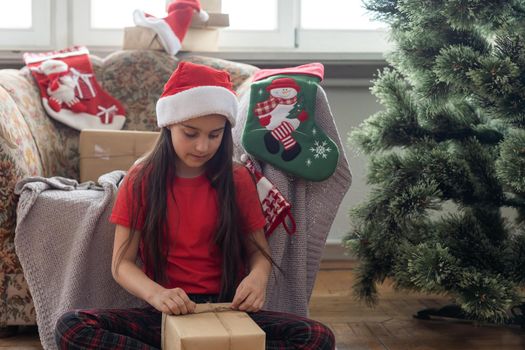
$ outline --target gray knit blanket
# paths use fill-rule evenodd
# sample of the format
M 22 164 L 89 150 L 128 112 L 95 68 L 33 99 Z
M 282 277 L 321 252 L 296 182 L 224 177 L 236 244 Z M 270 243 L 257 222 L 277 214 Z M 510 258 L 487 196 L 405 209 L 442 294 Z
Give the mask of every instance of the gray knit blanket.
M 17 211 L 17 225 L 14 239 L 16 252 L 19 258 L 34 303 L 39 334 L 44 349 L 56 349 L 54 334 L 56 321 L 64 312 L 75 309 L 106 308 L 126 308 L 143 305 L 143 302 L 131 295 L 115 282 L 111 273 L 111 261 L 115 226 L 108 222 L 118 185 L 125 173 L 117 170 L 99 178 L 99 186 L 92 182 L 79 184 L 74 180 L 58 177 L 49 178 L 35 177 L 27 178 L 16 184 L 15 192 L 20 195 Z
M 280 190 L 283 195 L 292 205 L 292 214 L 295 219 L 297 231 L 295 235 L 289 236 L 281 225 L 273 233 L 269 239 L 272 257 L 284 271 L 284 275 L 274 268 L 268 285 L 265 309 L 292 313 L 303 316 L 308 316 L 308 305 L 318 270 L 325 243 L 339 206 L 350 186 L 352 178 L 349 166 L 339 134 L 329 107 L 326 95 L 323 89 L 319 87 L 317 92 L 315 108 L 315 122 L 338 146 L 340 153 L 338 164 L 334 174 L 326 180 L 319 182 L 313 182 L 291 176 L 267 163 L 259 162 L 251 157 L 257 169 Z M 246 92 L 240 102 L 240 111 L 233 133 L 235 148 L 235 158 L 239 161 L 242 154 L 247 154 L 241 143 L 242 135 L 247 118 L 250 99 L 250 94 Z

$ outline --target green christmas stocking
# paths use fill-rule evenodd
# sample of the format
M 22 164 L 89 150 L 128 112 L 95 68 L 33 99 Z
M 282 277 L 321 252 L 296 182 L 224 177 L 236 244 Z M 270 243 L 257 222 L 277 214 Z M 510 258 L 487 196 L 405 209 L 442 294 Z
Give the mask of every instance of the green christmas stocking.
M 318 84 L 323 78 L 324 67 L 319 63 L 305 65 L 291 68 L 268 70 L 262 70 L 257 73 L 251 86 L 250 99 L 247 119 L 242 139 L 243 145 L 247 152 L 256 158 L 272 165 L 286 172 L 311 181 L 321 181 L 332 175 L 336 168 L 339 156 L 339 151 L 336 144 L 315 124 L 316 114 L 315 108 Z

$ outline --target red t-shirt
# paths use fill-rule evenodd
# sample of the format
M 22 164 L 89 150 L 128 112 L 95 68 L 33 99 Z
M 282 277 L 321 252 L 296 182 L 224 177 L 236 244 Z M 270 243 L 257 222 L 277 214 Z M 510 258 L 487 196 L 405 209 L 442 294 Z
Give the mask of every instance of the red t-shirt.
M 168 253 L 166 274 L 168 283 L 163 286 L 168 289 L 178 287 L 191 294 L 218 294 L 220 290 L 221 269 L 222 259 L 219 247 L 212 243 L 218 224 L 218 207 L 217 194 L 205 174 L 194 178 L 176 178 L 171 188 L 174 196 L 167 190 L 167 222 L 168 238 L 171 243 Z M 236 193 L 236 201 L 239 212 L 241 233 L 250 233 L 263 228 L 265 224 L 265 220 L 258 197 L 257 191 L 251 176 L 246 168 L 238 165 L 234 169 L 234 182 Z M 131 224 L 128 205 L 131 196 L 132 184 L 127 175 L 121 186 L 109 221 L 129 228 Z M 139 215 L 137 230 L 142 229 L 143 219 Z

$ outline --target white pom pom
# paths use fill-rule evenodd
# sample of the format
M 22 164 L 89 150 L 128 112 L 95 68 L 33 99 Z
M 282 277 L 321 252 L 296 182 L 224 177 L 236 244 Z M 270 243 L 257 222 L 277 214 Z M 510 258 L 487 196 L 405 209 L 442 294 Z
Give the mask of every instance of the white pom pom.
M 246 163 L 248 160 L 248 156 L 246 154 L 242 154 L 240 158 L 241 162 Z
M 209 15 L 205 10 L 201 9 L 198 13 L 198 17 L 200 21 L 205 22 L 207 22 L 209 18 Z

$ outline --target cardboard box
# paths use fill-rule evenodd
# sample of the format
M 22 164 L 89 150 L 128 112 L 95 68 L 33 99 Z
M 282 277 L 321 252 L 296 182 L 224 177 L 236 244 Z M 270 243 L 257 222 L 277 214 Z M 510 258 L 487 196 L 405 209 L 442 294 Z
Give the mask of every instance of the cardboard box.
M 217 51 L 219 39 L 219 28 L 229 27 L 229 15 L 220 13 L 210 13 L 210 19 L 205 23 L 200 22 L 194 16 L 192 23 L 182 43 L 181 51 Z M 157 36 L 156 32 L 150 28 L 144 27 L 137 26 L 133 27 L 128 27 L 124 28 L 123 50 L 142 49 L 164 51 L 163 47 Z
M 79 146 L 80 160 L 80 182 L 97 181 L 100 175 L 116 170 L 123 170 L 127 171 L 136 160 L 152 149 L 160 133 L 158 132 L 132 131 L 124 130 L 82 130 L 80 134 Z
M 187 33 L 182 43 L 181 51 L 198 51 L 202 52 L 213 51 L 218 51 L 219 35 L 219 29 L 206 29 L 190 28 Z
M 139 49 L 160 51 L 164 51 L 164 48 L 161 43 L 157 38 L 157 35 L 155 31 L 149 28 L 136 26 L 137 27 L 128 27 L 124 28 L 123 50 L 130 50 Z
M 163 313 L 162 322 L 162 333 L 161 346 L 163 350 L 265 350 L 265 332 L 244 312 L 230 310 L 230 303 L 208 303 L 206 304 L 197 304 L 196 313 L 179 316 L 170 316 Z
M 128 27 L 124 29 L 124 35 L 123 50 L 131 50 L 136 49 L 147 50 L 164 51 L 164 48 L 158 38 L 156 33 L 152 29 L 144 27 L 135 27 Z M 185 37 L 182 44 L 181 51 L 202 51 L 200 52 L 214 51 L 218 51 L 219 30 L 211 28 L 190 28 Z
M 223 28 L 229 26 L 229 14 L 219 13 L 209 13 L 209 17 L 208 21 L 204 22 L 200 21 L 198 17 L 194 16 L 190 25 L 190 31 L 192 27 L 193 28 Z

